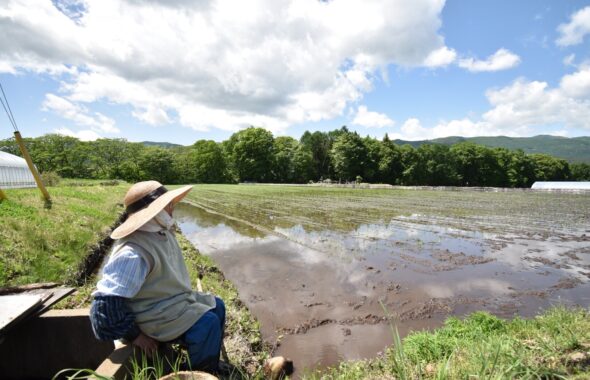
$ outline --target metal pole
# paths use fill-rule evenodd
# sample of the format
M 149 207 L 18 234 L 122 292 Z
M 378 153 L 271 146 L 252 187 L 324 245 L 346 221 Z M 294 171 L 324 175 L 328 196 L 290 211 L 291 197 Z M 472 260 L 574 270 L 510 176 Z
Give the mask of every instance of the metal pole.
M 51 202 L 50 196 L 44 185 L 38 172 L 32 161 L 32 160 L 25 146 L 19 131 L 15 131 L 14 134 L 22 154 L 25 159 L 32 174 L 36 182 L 39 189 L 42 193 L 44 197 L 47 202 Z

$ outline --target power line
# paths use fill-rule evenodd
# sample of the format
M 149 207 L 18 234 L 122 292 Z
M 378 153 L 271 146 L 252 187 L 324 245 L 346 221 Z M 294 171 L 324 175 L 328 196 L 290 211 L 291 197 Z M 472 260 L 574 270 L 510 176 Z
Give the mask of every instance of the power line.
M 4 109 L 16 133 L 18 130 L 18 128 L 15 120 L 13 115 L 7 98 L 1 83 L 0 84 L 0 89 L 2 93 L 3 98 L 4 99 L 0 98 L 0 102 L 1 102 Z

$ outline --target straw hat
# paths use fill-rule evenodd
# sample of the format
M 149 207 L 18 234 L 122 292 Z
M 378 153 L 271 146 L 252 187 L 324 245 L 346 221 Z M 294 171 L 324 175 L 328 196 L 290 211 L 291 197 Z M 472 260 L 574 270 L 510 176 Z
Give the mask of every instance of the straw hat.
M 124 199 L 124 204 L 129 215 L 126 221 L 114 230 L 111 234 L 111 239 L 120 239 L 131 234 L 145 224 L 154 217 L 170 203 L 176 204 L 191 190 L 193 186 L 185 186 L 174 190 L 168 191 L 163 185 L 156 181 L 145 181 L 134 184 L 127 192 Z

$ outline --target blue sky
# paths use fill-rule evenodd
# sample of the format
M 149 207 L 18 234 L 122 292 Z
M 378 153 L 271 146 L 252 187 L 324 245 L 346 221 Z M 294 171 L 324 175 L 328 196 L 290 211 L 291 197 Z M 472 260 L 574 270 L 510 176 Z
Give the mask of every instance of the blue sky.
M 236 131 L 251 125 L 267 128 L 275 134 L 299 138 L 305 130 L 331 130 L 345 125 L 363 135 L 417 140 L 454 135 L 469 136 L 492 135 L 527 136 L 550 134 L 572 137 L 590 134 L 590 1 L 535 1 L 344 0 L 259 0 L 239 3 L 227 0 L 203 1 L 196 4 L 185 0 L 101 1 L 56 0 L 50 1 L 7 0 L 0 5 L 0 29 L 5 33 L 0 42 L 0 78 L 23 136 L 33 137 L 49 133 L 62 133 L 89 140 L 101 137 L 170 142 L 188 145 L 199 139 L 225 140 Z M 0 119 L 0 139 L 11 137 L 12 129 L 4 114 Z

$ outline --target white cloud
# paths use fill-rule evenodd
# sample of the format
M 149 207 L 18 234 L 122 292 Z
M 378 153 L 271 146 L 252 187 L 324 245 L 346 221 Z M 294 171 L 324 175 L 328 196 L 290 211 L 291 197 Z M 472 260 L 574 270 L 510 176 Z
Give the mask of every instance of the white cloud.
M 571 53 L 573 54 L 571 54 L 567 56 L 563 59 L 563 64 L 566 66 L 575 66 L 574 62 L 575 60 L 575 54 Z
M 566 96 L 569 96 L 575 98 L 583 98 L 590 99 L 590 66 L 586 66 L 581 68 L 576 72 L 572 74 L 566 75 L 561 79 L 560 86 Z
M 386 115 L 382 113 L 368 111 L 367 106 L 359 106 L 356 114 L 354 120 L 353 118 L 352 124 L 366 127 L 371 128 L 377 128 L 390 127 L 396 123 Z
M 325 2 L 314 0 L 256 0 L 249 2 L 214 0 L 207 2 L 175 1 L 171 2 L 102 0 L 98 1 L 59 0 L 56 4 L 31 0 L 6 0 L 0 7 L 0 28 L 4 35 L 0 42 L 0 70 L 7 72 L 45 72 L 59 76 L 62 81 L 61 95 L 74 106 L 102 101 L 131 107 L 132 116 L 145 123 L 156 125 L 176 122 L 195 129 L 219 128 L 233 130 L 257 123 L 279 132 L 294 123 L 329 119 L 343 114 L 344 110 L 373 88 L 374 79 L 390 64 L 406 66 L 444 66 L 453 60 L 456 53 L 445 46 L 439 33 L 444 0 L 358 0 Z M 96 119 L 89 111 L 81 113 Z
M 570 128 L 581 128 L 590 129 L 590 102 L 584 99 L 579 99 L 571 95 L 578 95 L 580 91 L 584 91 L 584 87 L 569 86 L 566 75 L 562 80 L 562 85 L 557 88 L 550 88 L 546 82 L 536 81 L 527 81 L 523 79 L 519 79 L 509 86 L 500 89 L 488 91 L 486 95 L 490 103 L 494 108 L 483 114 L 483 120 L 498 128 L 510 130 L 535 126 L 558 124 Z M 579 72 L 573 75 L 578 75 L 583 72 Z
M 435 67 L 446 66 L 454 62 L 457 56 L 456 51 L 445 46 L 433 51 L 428 55 L 424 61 L 424 66 L 431 67 Z
M 475 122 L 467 118 L 449 121 L 442 121 L 433 127 L 429 128 L 423 126 L 418 118 L 409 118 L 402 126 L 399 133 L 390 133 L 389 137 L 394 139 L 415 140 L 420 140 L 433 139 L 451 136 L 460 136 L 467 137 L 484 136 L 501 135 L 518 136 L 515 133 L 495 128 L 486 122 Z
M 421 139 L 430 133 L 426 128 L 422 127 L 420 121 L 416 118 L 410 118 L 404 122 L 401 128 L 402 135 L 408 138 L 413 139 Z
M 53 130 L 55 133 L 63 135 L 77 138 L 82 141 L 93 141 L 102 137 L 92 130 L 83 130 L 76 132 L 64 127 Z
M 585 36 L 590 33 L 590 5 L 572 14 L 569 23 L 559 25 L 557 29 L 559 36 L 556 42 L 557 45 L 562 46 L 567 46 L 576 45 L 582 43 Z
M 412 118 L 407 120 L 398 131 L 388 135 L 392 138 L 415 140 L 428 139 L 450 136 L 462 136 L 466 137 L 502 135 L 516 137 L 530 136 L 534 127 L 558 127 L 551 134 L 564 136 L 568 135 L 571 129 L 584 129 L 590 131 L 590 65 L 583 65 L 574 73 L 562 77 L 559 87 L 551 88 L 546 82 L 517 79 L 511 84 L 502 88 L 487 90 L 486 95 L 491 107 L 488 111 L 484 112 L 478 120 L 466 118 L 440 122 L 432 128 L 423 127 L 418 119 Z
M 73 121 L 76 125 L 90 127 L 96 130 L 108 133 L 116 133 L 120 132 L 118 128 L 115 127 L 115 121 L 112 119 L 96 111 L 92 116 L 86 108 L 71 102 L 64 98 L 48 93 L 46 96 L 42 106 L 42 109 L 46 111 L 51 111 L 66 119 Z
M 459 66 L 473 72 L 481 72 L 498 71 L 512 68 L 518 65 L 521 60 L 519 56 L 506 49 L 501 48 L 485 60 L 478 60 L 471 58 L 461 59 L 459 62 Z

